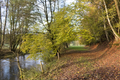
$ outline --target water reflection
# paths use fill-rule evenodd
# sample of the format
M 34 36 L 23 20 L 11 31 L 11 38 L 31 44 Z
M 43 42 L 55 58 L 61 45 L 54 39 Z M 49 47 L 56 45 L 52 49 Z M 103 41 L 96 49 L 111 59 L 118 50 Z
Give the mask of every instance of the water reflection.
M 19 72 L 18 63 L 19 65 L 22 69 L 25 68 L 29 69 L 29 68 L 33 66 L 34 66 L 35 68 L 38 63 L 39 65 L 41 60 L 37 60 L 37 61 L 29 59 L 25 59 L 29 56 L 27 55 L 23 56 L 20 56 L 19 59 L 19 64 L 17 61 L 17 57 L 13 59 L 1 59 L 0 62 L 0 80 L 20 80 L 19 77 Z

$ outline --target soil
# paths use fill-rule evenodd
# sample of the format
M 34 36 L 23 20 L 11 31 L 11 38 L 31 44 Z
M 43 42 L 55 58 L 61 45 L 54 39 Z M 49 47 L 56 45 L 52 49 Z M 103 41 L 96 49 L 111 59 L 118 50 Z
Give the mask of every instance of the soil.
M 70 58 L 68 62 L 64 65 L 59 68 L 60 70 L 61 68 L 61 70 L 54 74 L 52 77 L 54 80 L 120 80 L 120 42 L 111 42 L 109 43 L 105 42 L 105 43 L 93 45 L 91 46 L 89 51 L 67 51 L 66 54 L 62 54 L 61 57 L 61 58 L 66 57 L 66 58 Z M 86 68 L 86 66 L 82 66 L 78 67 L 78 64 L 84 63 L 85 62 L 93 62 L 93 64 L 91 68 Z M 88 58 L 87 60 L 79 61 L 74 62 L 75 60 L 80 58 L 81 56 L 84 57 Z

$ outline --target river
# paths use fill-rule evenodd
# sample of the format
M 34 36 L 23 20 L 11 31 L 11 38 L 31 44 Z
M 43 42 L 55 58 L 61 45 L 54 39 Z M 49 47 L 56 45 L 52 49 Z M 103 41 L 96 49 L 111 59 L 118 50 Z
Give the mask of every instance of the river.
M 19 69 L 17 63 L 18 65 L 17 58 L 16 56 L 15 58 L 11 59 L 7 58 L 9 59 L 0 59 L 0 80 L 20 80 L 19 75 Z M 24 69 L 24 68 L 29 69 L 32 67 L 37 67 L 35 66 L 39 65 L 41 60 L 40 59 L 35 61 L 36 60 L 26 59 L 29 55 L 28 53 L 27 55 L 21 56 L 19 56 L 19 60 L 21 68 Z

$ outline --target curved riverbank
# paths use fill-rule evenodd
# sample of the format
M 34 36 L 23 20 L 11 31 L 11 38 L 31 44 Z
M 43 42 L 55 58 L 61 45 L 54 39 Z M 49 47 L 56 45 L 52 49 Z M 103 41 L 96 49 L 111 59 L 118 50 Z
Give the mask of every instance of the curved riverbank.
M 0 52 L 0 59 L 13 58 L 17 56 L 17 54 L 16 54 L 10 50 L 8 49 L 2 49 Z M 21 53 L 23 52 L 19 53 L 20 57 L 22 55 L 28 54 L 26 53 Z

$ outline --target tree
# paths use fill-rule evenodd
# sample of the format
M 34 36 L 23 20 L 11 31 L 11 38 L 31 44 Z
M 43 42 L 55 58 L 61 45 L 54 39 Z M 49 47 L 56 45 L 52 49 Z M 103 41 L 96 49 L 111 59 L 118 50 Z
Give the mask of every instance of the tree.
M 106 0 L 103 0 L 103 1 L 105 8 L 106 13 L 108 22 L 111 29 L 113 33 L 116 40 L 119 40 L 120 38 L 113 28 L 109 18 L 107 7 L 105 1 Z
M 65 46 L 67 45 L 65 44 L 71 41 L 75 40 L 79 37 L 75 37 L 77 36 L 77 32 L 75 30 L 76 25 L 75 27 L 72 23 L 72 19 L 73 20 L 75 14 L 73 10 L 72 12 L 73 8 L 74 7 L 67 6 L 69 7 L 65 7 L 61 9 L 59 10 L 61 11 L 56 12 L 54 16 L 55 21 L 52 23 L 51 27 L 52 33 L 54 36 L 54 43 L 56 44 L 54 44 L 56 47 L 57 48 L 56 51 L 58 54 L 58 56 L 61 51 L 60 51 L 64 45 Z M 59 56 L 58 57 L 59 59 Z
M 1 9 L 1 5 L 0 8 L 0 41 L 1 43 L 2 31 L 2 18 Z M 1 4 L 2 4 L 2 0 L 0 3 Z
M 81 24 L 80 25 L 80 29 L 79 33 L 81 37 L 81 38 L 80 42 L 88 45 L 92 43 L 95 43 L 99 41 L 100 42 L 101 41 L 101 37 L 103 33 L 103 29 L 104 30 L 102 26 L 102 22 L 104 22 L 100 20 L 101 14 L 100 13 L 100 9 L 98 9 L 97 10 L 96 5 L 89 3 L 90 4 L 83 3 L 86 4 L 86 8 L 84 8 L 85 12 L 82 13 L 84 14 L 78 14 L 81 15 L 79 16 L 83 18 L 79 19 L 79 21 Z
M 20 45 L 22 40 L 22 36 L 30 31 L 28 31 L 28 30 L 30 26 L 35 24 L 37 19 L 39 19 L 36 17 L 40 14 L 36 12 L 38 11 L 34 8 L 36 8 L 35 2 L 36 4 L 36 0 L 28 0 L 30 1 L 24 0 L 17 0 L 13 1 L 15 0 L 10 0 L 9 13 L 10 30 L 10 47 L 11 51 L 14 51 L 15 52 L 19 44 L 20 47 Z M 35 10 L 37 11 L 34 11 Z
M 61 50 L 65 43 L 67 43 L 74 40 L 78 39 L 77 30 L 78 29 L 76 25 L 77 25 L 76 20 L 76 15 L 81 14 L 85 12 L 84 9 L 85 8 L 84 4 L 80 4 L 78 5 L 82 7 L 81 8 L 75 8 L 74 4 L 69 5 L 60 9 L 59 10 L 59 6 L 57 6 L 58 9 L 56 13 L 55 10 L 55 3 L 59 4 L 60 3 L 55 1 L 49 0 L 50 1 L 44 0 L 45 1 L 40 0 L 40 2 L 43 6 L 44 9 L 43 10 L 44 12 L 45 13 L 40 15 L 42 25 L 40 27 L 42 26 L 42 29 L 37 33 L 26 34 L 23 38 L 22 46 L 21 47 L 23 52 L 27 52 L 32 54 L 28 57 L 36 58 L 37 56 L 37 58 L 41 57 L 45 59 L 43 60 L 50 61 L 56 54 L 57 52 L 58 56 L 58 60 L 59 58 L 59 54 L 61 51 Z M 80 21 L 83 15 L 78 15 L 81 16 L 78 18 Z M 76 13 L 75 14 L 76 9 L 79 11 Z M 52 14 L 49 17 L 48 13 Z M 34 25 L 34 29 L 37 30 L 35 27 Z M 45 16 L 45 18 L 41 17 L 44 16 Z M 44 19 L 45 21 L 43 21 Z M 45 23 L 46 22 L 46 25 Z
M 90 10 L 86 11 L 86 13 L 82 20 L 81 21 L 82 26 L 80 30 L 81 30 L 81 33 L 84 33 L 85 30 L 85 34 L 81 36 L 83 40 L 84 41 L 88 43 L 89 43 L 88 41 L 91 41 L 89 42 L 91 43 L 102 42 L 107 40 L 108 41 L 112 40 L 114 35 L 115 39 L 117 35 L 118 38 L 119 36 L 116 32 L 117 28 L 119 31 L 118 27 L 119 23 L 118 24 L 118 19 L 114 3 L 114 1 L 110 0 L 108 0 L 110 1 L 106 0 L 106 2 L 105 2 L 107 7 L 105 9 L 105 6 L 103 2 L 104 1 L 98 0 L 91 0 L 91 3 L 89 3 L 89 7 L 88 9 Z M 86 31 L 86 29 L 88 33 L 89 33 L 87 37 L 86 33 L 87 35 Z M 107 13 L 106 11 L 107 9 Z M 117 22 L 117 26 L 116 24 Z M 109 26 L 111 27 L 108 27 Z M 90 37 L 92 38 L 89 38 Z
M 58 12 L 54 13 L 55 6 L 48 7 L 51 9 L 46 8 L 49 6 L 47 5 L 46 4 L 46 0 L 45 1 L 45 2 L 40 1 L 44 6 L 45 10 L 44 11 L 45 13 L 44 13 L 46 17 L 45 22 L 46 20 L 46 26 L 43 21 L 44 29 L 43 27 L 42 30 L 39 31 L 39 33 L 29 34 L 28 33 L 25 37 L 24 35 L 22 46 L 21 45 L 22 51 L 26 52 L 31 53 L 30 57 L 34 58 L 37 57 L 41 57 L 45 59 L 43 60 L 50 61 L 56 54 L 57 52 L 58 54 L 58 60 L 59 58 L 59 54 L 61 50 L 64 45 L 63 44 L 67 42 L 69 42 L 73 40 L 75 40 L 76 35 L 75 28 L 71 23 L 74 16 L 74 14 L 72 10 L 73 10 L 73 7 L 67 6 L 69 7 L 64 7 L 64 8 L 59 10 Z M 50 16 L 50 19 L 47 12 L 50 10 L 52 16 Z M 48 0 L 49 4 L 54 4 L 55 3 L 51 1 L 51 3 Z M 43 20 L 42 17 L 41 15 L 41 19 Z
M 120 23 L 120 13 L 119 9 L 118 2 L 117 0 L 114 0 L 117 11 L 118 16 L 119 20 Z M 119 26 L 118 28 L 118 35 L 119 33 Z
M 4 45 L 5 33 L 6 25 L 7 21 L 8 9 L 8 0 L 7 0 L 6 5 L 6 10 L 5 21 L 3 29 L 3 34 L 2 32 L 3 36 L 2 34 L 1 46 L 1 50 L 3 45 Z

